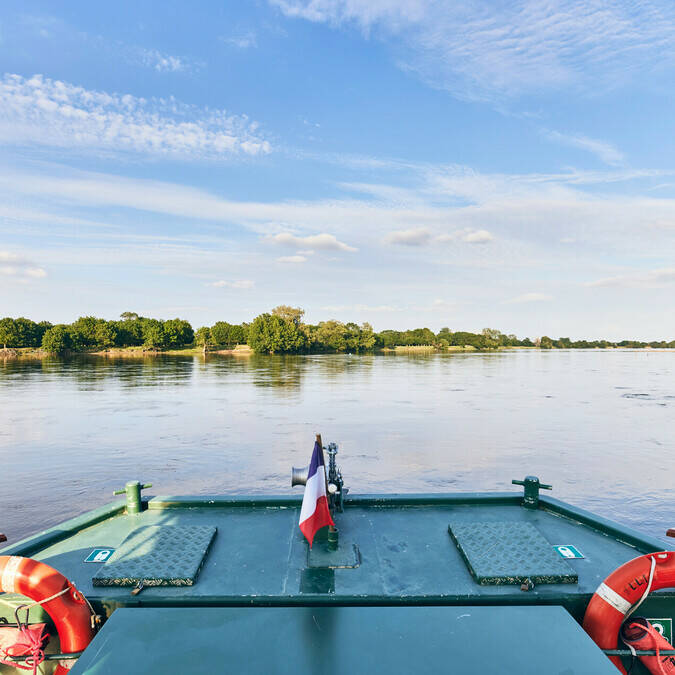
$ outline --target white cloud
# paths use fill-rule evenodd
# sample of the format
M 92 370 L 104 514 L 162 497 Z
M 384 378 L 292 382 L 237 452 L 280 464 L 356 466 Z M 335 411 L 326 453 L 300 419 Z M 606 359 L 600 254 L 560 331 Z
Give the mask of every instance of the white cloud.
M 619 166 L 624 164 L 625 160 L 624 156 L 619 150 L 609 143 L 579 134 L 565 134 L 555 131 L 547 131 L 544 135 L 551 140 L 562 144 L 574 147 L 590 152 L 595 155 L 604 163 L 611 166 Z
M 491 233 L 486 230 L 483 229 L 467 232 L 461 236 L 461 240 L 468 243 L 475 244 L 482 244 L 490 242 L 494 238 Z
M 30 278 L 37 279 L 46 277 L 47 273 L 43 268 L 39 267 L 32 262 L 16 254 L 11 253 L 7 251 L 0 251 L 0 275 L 15 277 L 26 280 Z
M 146 99 L 91 90 L 37 75 L 29 79 L 16 75 L 6 75 L 0 82 L 0 141 L 10 145 L 44 146 L 105 151 L 109 153 L 126 152 L 197 159 L 217 159 L 239 154 L 256 155 L 270 153 L 271 145 L 258 134 L 256 125 L 243 116 L 232 116 L 221 110 L 210 111 L 182 104 L 172 99 Z
M 417 228 L 394 231 L 387 234 L 384 239 L 385 243 L 398 245 L 411 246 L 423 246 L 430 242 L 432 234 L 428 228 Z
M 474 244 L 486 244 L 494 239 L 493 235 L 485 229 L 476 230 L 469 228 L 462 229 L 457 231 L 434 236 L 432 231 L 427 228 L 411 228 L 413 229 L 395 231 L 388 233 L 384 239 L 385 243 L 409 246 L 422 246 L 434 243 L 444 243 L 460 241 L 465 243 Z
M 465 229 L 450 233 L 437 236 L 434 241 L 441 243 L 455 241 L 460 241 L 472 244 L 486 244 L 494 239 L 493 235 L 488 231 L 484 229 L 477 230 Z
M 327 250 L 336 250 L 350 252 L 356 252 L 358 249 L 341 242 L 333 235 L 325 233 L 300 237 L 287 232 L 269 236 L 265 240 L 275 244 L 284 245 L 295 247 L 308 247 L 312 249 Z
M 276 262 L 296 264 L 303 263 L 307 261 L 307 257 L 300 255 L 295 255 L 291 256 L 284 256 L 276 258 Z
M 396 47 L 396 57 L 401 67 L 416 72 L 432 85 L 450 90 L 461 98 L 486 99 L 574 86 L 594 89 L 613 86 L 629 77 L 642 77 L 672 60 L 675 43 L 675 6 L 667 0 L 517 0 L 497 3 L 491 0 L 475 0 L 471 2 L 440 2 L 433 0 L 268 0 L 288 16 L 339 26 L 356 25 L 367 37 L 371 32 Z
M 187 70 L 187 65 L 185 61 L 178 57 L 163 53 L 155 49 L 151 49 L 139 48 L 136 52 L 141 63 L 159 72 L 177 72 Z
M 675 283 L 675 267 L 657 269 L 645 272 L 640 272 L 601 279 L 591 282 L 584 284 L 589 287 L 616 287 L 639 288 L 661 288 Z
M 424 254 L 446 265 L 479 266 L 540 266 L 550 263 L 561 266 L 563 258 L 578 262 L 585 256 L 613 254 L 618 261 L 622 253 L 675 257 L 674 241 L 667 228 L 654 227 L 654 223 L 675 222 L 675 200 L 642 196 L 629 181 L 655 174 L 645 171 L 568 172 L 557 174 L 481 174 L 464 167 L 425 166 L 410 169 L 407 186 L 387 199 L 342 199 L 291 201 L 231 201 L 212 192 L 175 183 L 123 178 L 106 174 L 75 172 L 56 165 L 45 167 L 42 173 L 0 169 L 0 203 L 20 200 L 46 213 L 45 201 L 59 214 L 65 208 L 81 217 L 76 209 L 131 209 L 175 218 L 174 224 L 206 222 L 227 229 L 228 234 L 244 229 L 272 237 L 279 235 L 280 224 L 301 234 L 282 233 L 281 239 L 273 242 L 294 247 L 292 253 L 307 258 L 301 251 L 316 250 L 312 232 L 331 231 L 333 239 L 320 238 L 318 243 L 338 251 L 345 240 L 369 253 L 386 239 L 425 247 Z M 564 251 L 559 240 L 570 237 L 584 243 Z M 457 245 L 441 248 L 432 244 L 438 239 L 457 241 Z M 483 231 L 494 237 L 490 245 L 477 245 L 488 238 Z M 615 185 L 620 179 L 627 183 L 619 192 Z M 446 235 L 448 223 L 452 223 L 453 231 Z M 210 278 L 218 278 L 218 269 Z M 475 241 L 462 242 L 462 237 Z
M 505 304 L 516 304 L 536 302 L 543 302 L 550 301 L 554 298 L 552 296 L 547 294 L 536 292 L 529 292 L 504 301 Z
M 218 280 L 220 281 L 211 282 L 207 284 L 209 286 L 219 288 L 227 287 L 228 288 L 245 290 L 252 289 L 255 285 L 254 281 L 248 280 L 238 280 L 234 281 Z

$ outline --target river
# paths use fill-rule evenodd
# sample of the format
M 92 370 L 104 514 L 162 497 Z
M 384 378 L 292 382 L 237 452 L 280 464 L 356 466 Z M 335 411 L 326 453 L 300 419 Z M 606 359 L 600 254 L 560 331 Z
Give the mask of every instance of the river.
M 290 467 L 308 463 L 316 431 L 339 445 L 338 460 L 351 493 L 478 491 L 515 489 L 509 481 L 533 473 L 554 487 L 552 495 L 657 536 L 675 524 L 675 494 L 672 488 L 675 444 L 675 352 L 655 350 L 518 350 L 492 353 L 404 355 L 234 356 L 118 358 L 93 357 L 0 361 L 0 453 L 3 476 L 0 528 L 12 542 L 111 500 L 113 491 L 132 478 L 154 483 L 150 494 L 290 494 Z

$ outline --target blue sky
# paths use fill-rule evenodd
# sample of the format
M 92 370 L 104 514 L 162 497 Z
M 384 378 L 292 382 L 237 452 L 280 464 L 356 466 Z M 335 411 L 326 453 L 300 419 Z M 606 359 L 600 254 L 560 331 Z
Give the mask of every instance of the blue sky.
M 530 336 L 674 338 L 675 334 L 675 124 L 674 120 L 675 4 L 654 0 L 474 0 L 463 4 L 425 0 L 263 0 L 236 3 L 24 2 L 4 1 L 0 15 L 0 314 L 68 322 L 87 313 L 112 318 L 127 310 L 167 318 L 179 315 L 199 325 L 221 320 L 240 322 L 281 303 L 303 306 L 311 322 L 332 318 L 372 322 L 376 329 L 425 326 L 477 331 L 486 326 Z

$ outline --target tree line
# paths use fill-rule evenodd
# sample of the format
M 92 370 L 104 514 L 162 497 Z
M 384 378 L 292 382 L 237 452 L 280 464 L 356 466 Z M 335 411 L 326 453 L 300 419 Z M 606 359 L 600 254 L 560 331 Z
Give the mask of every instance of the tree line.
M 137 346 L 160 349 L 181 348 L 194 344 L 194 332 L 189 322 L 179 319 L 161 320 L 143 317 L 133 312 L 126 312 L 121 315 L 120 320 L 112 321 L 90 316 L 81 317 L 71 324 L 52 324 L 45 321 L 37 323 L 23 317 L 15 319 L 7 317 L 0 320 L 0 343 L 5 348 L 17 348 L 26 347 L 41 348 L 47 352 L 58 353 L 86 351 L 92 349 L 103 349 Z
M 47 352 L 58 354 L 115 348 L 138 347 L 161 350 L 199 346 L 205 351 L 213 349 L 230 349 L 247 343 L 256 353 L 280 354 L 287 353 L 359 353 L 398 347 L 428 347 L 444 351 L 453 347 L 472 347 L 478 350 L 491 350 L 506 347 L 538 347 L 542 349 L 555 349 L 629 347 L 675 348 L 675 340 L 646 342 L 631 340 L 616 342 L 604 340 L 573 340 L 563 337 L 556 339 L 545 336 L 533 340 L 487 328 L 478 333 L 451 330 L 446 326 L 437 333 L 426 327 L 403 331 L 391 330 L 375 332 L 369 323 L 356 324 L 330 320 L 314 324 L 303 323 L 304 310 L 283 305 L 258 316 L 250 323 L 234 324 L 219 320 L 212 326 L 203 326 L 194 331 L 189 322 L 179 318 L 164 320 L 143 317 L 133 312 L 124 312 L 117 321 L 89 316 L 81 317 L 71 324 L 52 324 L 45 321 L 37 323 L 25 317 L 0 319 L 0 344 L 5 348 L 40 348 Z

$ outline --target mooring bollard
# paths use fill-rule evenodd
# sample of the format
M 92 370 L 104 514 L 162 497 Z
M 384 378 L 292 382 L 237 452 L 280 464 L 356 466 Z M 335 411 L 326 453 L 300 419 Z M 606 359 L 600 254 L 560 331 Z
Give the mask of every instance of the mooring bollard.
M 126 506 L 127 514 L 135 514 L 140 513 L 142 509 L 141 490 L 152 487 L 152 483 L 142 484 L 138 481 L 131 481 L 126 483 L 126 485 L 124 489 L 114 491 L 112 495 L 117 495 L 126 494 Z

